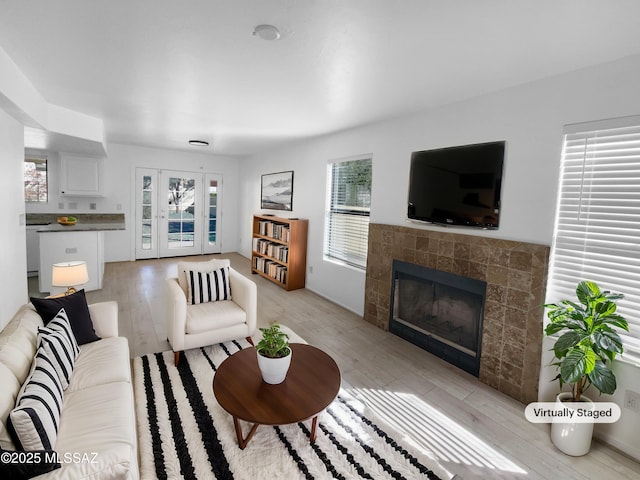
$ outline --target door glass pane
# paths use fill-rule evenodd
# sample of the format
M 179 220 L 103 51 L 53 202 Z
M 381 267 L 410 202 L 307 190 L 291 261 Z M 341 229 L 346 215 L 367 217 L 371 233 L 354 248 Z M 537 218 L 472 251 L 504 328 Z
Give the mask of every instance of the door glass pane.
M 168 249 L 176 248 L 189 247 L 194 246 L 194 214 L 196 201 L 195 194 L 195 179 L 171 177 L 169 180 L 168 197 Z
M 142 177 L 142 207 L 141 246 L 142 250 L 151 250 L 153 246 L 151 231 L 152 227 L 152 204 L 153 200 L 152 193 L 152 177 L 146 175 Z
M 209 243 L 216 243 L 217 223 L 217 206 L 218 184 L 217 180 L 211 180 L 209 184 L 209 204 L 208 223 L 207 221 L 208 229 L 208 237 Z

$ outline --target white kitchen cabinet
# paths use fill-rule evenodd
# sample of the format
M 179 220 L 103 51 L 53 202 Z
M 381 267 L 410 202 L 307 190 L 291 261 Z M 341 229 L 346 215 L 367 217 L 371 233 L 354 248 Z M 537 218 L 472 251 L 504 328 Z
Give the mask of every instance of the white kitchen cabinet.
M 28 276 L 37 276 L 39 270 L 40 264 L 39 237 L 38 230 L 41 226 L 32 226 L 28 225 L 26 228 L 27 260 L 27 272 Z
M 40 254 L 40 264 L 39 287 L 40 292 L 50 292 L 51 295 L 64 292 L 67 288 L 61 287 L 52 287 L 52 264 L 57 263 L 75 261 L 85 261 L 87 265 L 89 280 L 87 284 L 78 286 L 78 289 L 83 288 L 87 291 L 101 289 L 104 271 L 104 231 L 76 231 L 74 232 L 39 232 Z
M 81 155 L 62 153 L 60 155 L 60 191 L 61 195 L 70 196 L 103 196 L 103 168 L 104 158 L 86 155 Z

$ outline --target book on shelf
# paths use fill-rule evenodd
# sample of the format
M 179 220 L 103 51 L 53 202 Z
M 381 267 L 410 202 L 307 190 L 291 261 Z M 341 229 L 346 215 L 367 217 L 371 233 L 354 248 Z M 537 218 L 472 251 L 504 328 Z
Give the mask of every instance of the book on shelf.
M 269 259 L 261 257 L 254 257 L 254 268 L 279 281 L 279 282 L 286 283 L 287 268 Z
M 263 255 L 267 255 L 281 261 L 281 262 L 288 263 L 288 252 L 289 248 L 284 245 L 274 243 L 264 239 L 258 238 L 254 238 L 252 241 L 252 247 L 254 251 L 259 253 Z
M 259 230 L 260 235 L 269 237 L 289 243 L 290 239 L 290 230 L 288 225 L 279 224 L 269 220 L 260 220 L 258 224 Z

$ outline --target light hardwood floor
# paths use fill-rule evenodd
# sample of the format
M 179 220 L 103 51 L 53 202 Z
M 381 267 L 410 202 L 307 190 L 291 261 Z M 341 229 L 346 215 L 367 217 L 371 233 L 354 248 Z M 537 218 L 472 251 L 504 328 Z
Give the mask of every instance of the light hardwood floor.
M 403 340 L 363 321 L 361 317 L 305 289 L 287 292 L 250 272 L 249 260 L 236 253 L 216 257 L 230 258 L 233 267 L 254 280 L 258 286 L 258 319 L 260 327 L 276 321 L 289 326 L 310 343 L 327 351 L 337 361 L 343 376 L 344 384 L 369 400 L 376 410 L 398 429 L 406 432 L 415 443 L 431 451 L 446 469 L 466 480 L 473 479 L 640 479 L 640 464 L 595 440 L 588 456 L 575 458 L 564 455 L 554 448 L 549 439 L 549 425 L 531 424 L 524 419 L 524 405 L 482 384 L 475 378 Z M 132 356 L 168 350 L 163 317 L 162 285 L 165 277 L 177 275 L 177 262 L 183 260 L 205 260 L 208 256 L 111 263 L 106 264 L 103 290 L 86 293 L 90 303 L 107 300 L 118 300 L 120 333 L 129 339 Z

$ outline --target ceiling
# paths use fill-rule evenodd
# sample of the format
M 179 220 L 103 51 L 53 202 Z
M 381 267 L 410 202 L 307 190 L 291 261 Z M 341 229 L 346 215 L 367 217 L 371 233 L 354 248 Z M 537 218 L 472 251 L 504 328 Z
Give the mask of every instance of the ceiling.
M 294 140 L 329 133 L 461 100 L 562 73 L 640 53 L 640 2 L 633 0 L 325 0 L 127 0 L 93 1 L 77 0 L 0 0 L 0 45 L 49 103 L 103 119 L 108 143 L 112 142 L 231 155 L 247 155 Z M 269 42 L 252 35 L 256 24 L 275 24 L 281 32 L 281 39 Z M 195 138 L 210 141 L 210 147 L 189 147 L 187 141 Z

